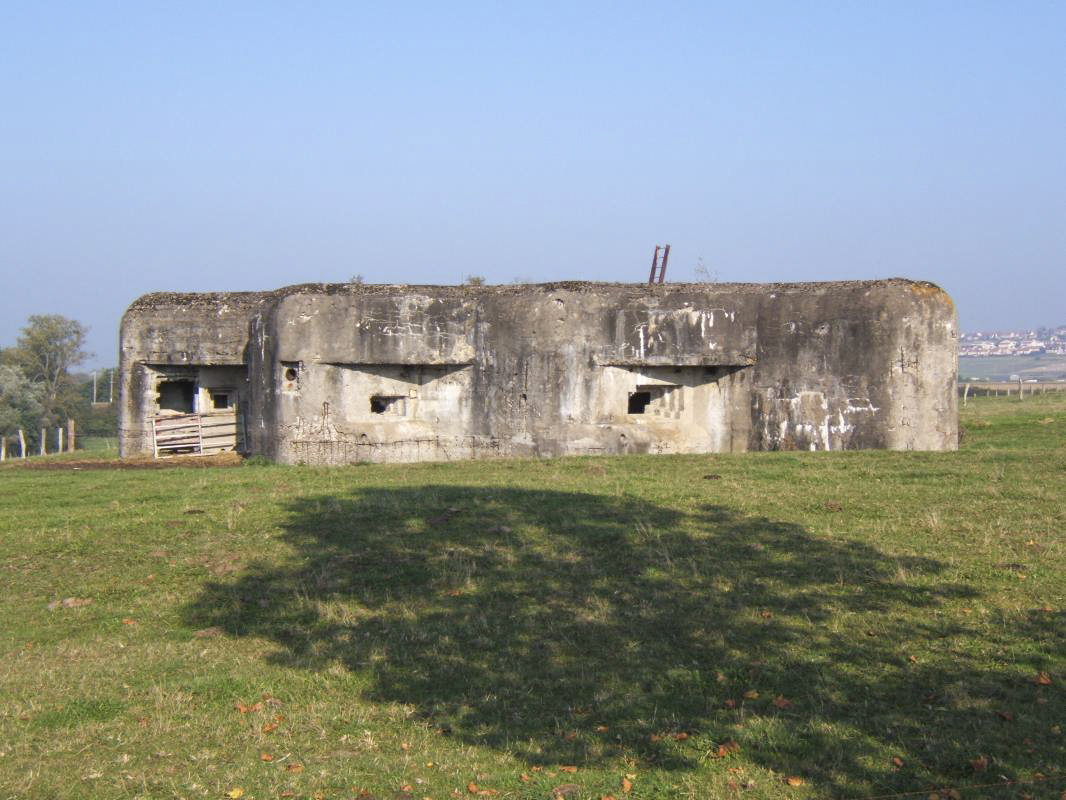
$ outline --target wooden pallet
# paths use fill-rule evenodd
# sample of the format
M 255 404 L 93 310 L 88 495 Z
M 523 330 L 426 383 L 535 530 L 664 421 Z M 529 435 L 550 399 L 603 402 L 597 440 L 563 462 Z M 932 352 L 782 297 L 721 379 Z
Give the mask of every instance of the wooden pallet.
M 242 420 L 234 409 L 204 414 L 181 414 L 159 415 L 153 418 L 154 453 L 156 458 L 187 454 L 208 455 L 225 452 L 232 452 L 240 450 L 244 440 Z

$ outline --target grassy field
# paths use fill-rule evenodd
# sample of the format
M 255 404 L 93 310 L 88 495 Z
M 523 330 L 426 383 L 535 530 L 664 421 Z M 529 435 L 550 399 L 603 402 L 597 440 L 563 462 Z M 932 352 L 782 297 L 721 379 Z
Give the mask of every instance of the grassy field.
M 964 412 L 964 444 L 960 453 L 785 453 L 312 468 L 267 466 L 123 471 L 0 468 L 0 620 L 0 797 L 480 798 L 869 797 L 1058 798 L 1066 787 L 1066 575 L 1066 397 L 1047 395 L 1024 400 L 972 399 Z

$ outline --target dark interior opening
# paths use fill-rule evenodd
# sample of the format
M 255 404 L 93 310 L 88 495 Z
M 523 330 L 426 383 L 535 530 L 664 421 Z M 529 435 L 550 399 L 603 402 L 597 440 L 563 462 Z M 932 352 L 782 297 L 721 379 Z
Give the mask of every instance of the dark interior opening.
M 212 392 L 212 405 L 214 409 L 227 409 L 231 407 L 231 395 L 227 392 L 216 393 Z
M 628 414 L 644 414 L 652 399 L 651 391 L 637 391 L 629 394 L 628 401 Z
M 171 380 L 162 382 L 158 386 L 158 406 L 160 411 L 171 411 L 181 413 L 194 413 L 195 384 L 194 380 Z
M 405 410 L 403 403 L 404 398 L 401 396 L 372 396 L 370 399 L 370 409 L 372 413 L 379 414 L 392 414 L 403 415 Z

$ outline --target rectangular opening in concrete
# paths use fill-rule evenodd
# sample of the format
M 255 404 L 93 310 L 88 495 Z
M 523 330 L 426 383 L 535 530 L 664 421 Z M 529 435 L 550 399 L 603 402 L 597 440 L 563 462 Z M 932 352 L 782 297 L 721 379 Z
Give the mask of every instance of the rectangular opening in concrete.
M 382 414 L 396 416 L 406 416 L 406 397 L 399 396 L 373 395 L 370 399 L 370 411 L 374 414 Z
M 215 410 L 223 410 L 232 408 L 235 404 L 235 400 L 234 393 L 230 390 L 210 389 L 209 393 L 211 401 L 211 407 Z
M 676 416 L 681 409 L 680 398 L 681 387 L 676 385 L 638 385 L 628 396 L 627 414 L 635 415 Z
M 628 408 L 627 413 L 632 414 L 644 414 L 648 405 L 651 403 L 652 396 L 650 391 L 642 390 L 629 393 L 628 400 Z
M 180 379 L 182 380 L 173 380 L 163 381 L 158 384 L 157 405 L 160 412 L 191 413 L 195 412 L 195 404 L 196 386 L 193 380 Z

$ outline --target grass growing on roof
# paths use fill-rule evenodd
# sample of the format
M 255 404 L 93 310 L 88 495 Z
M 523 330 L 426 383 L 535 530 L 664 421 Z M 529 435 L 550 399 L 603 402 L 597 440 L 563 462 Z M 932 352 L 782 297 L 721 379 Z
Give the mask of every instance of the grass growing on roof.
M 244 797 L 434 797 L 573 797 L 850 797 L 956 788 L 965 797 L 1058 796 L 1065 787 L 1066 578 L 1066 397 L 1048 396 L 971 400 L 963 411 L 964 439 L 960 453 L 784 453 L 369 466 L 334 469 L 264 466 L 223 469 L 36 471 L 16 466 L 0 469 L 0 561 L 6 577 L 0 603 L 0 796 L 221 797 L 240 788 Z

